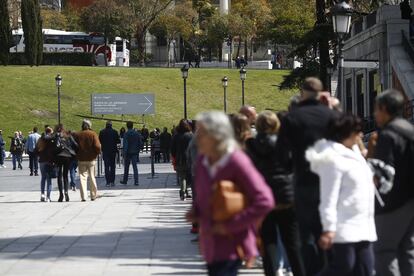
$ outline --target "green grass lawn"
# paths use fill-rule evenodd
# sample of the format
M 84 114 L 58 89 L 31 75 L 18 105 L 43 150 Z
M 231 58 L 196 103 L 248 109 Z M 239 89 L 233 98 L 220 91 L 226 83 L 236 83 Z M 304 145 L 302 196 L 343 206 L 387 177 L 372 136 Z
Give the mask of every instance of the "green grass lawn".
M 183 82 L 180 69 L 152 68 L 124 68 L 43 66 L 39 67 L 9 66 L 0 68 L 0 128 L 5 136 L 11 135 L 14 130 L 22 130 L 26 135 L 35 125 L 41 127 L 46 124 L 55 125 L 57 120 L 57 95 L 54 78 L 58 72 L 63 76 L 62 97 L 62 121 L 67 129 L 79 130 L 82 119 L 75 115 L 90 115 L 90 94 L 95 93 L 140 93 L 149 92 L 155 94 L 155 102 L 156 115 L 144 116 L 145 123 L 151 127 L 170 127 L 177 123 L 179 119 L 183 117 Z M 214 109 L 223 110 L 223 89 L 221 83 L 222 77 L 226 75 L 229 79 L 228 96 L 228 113 L 236 112 L 241 105 L 241 83 L 238 70 L 218 69 L 190 69 L 187 84 L 187 102 L 189 118 L 194 118 L 198 112 Z M 254 70 L 248 70 L 245 85 L 245 103 L 254 106 L 260 111 L 268 108 L 276 110 L 285 110 L 291 97 L 296 91 L 279 90 L 278 86 L 288 71 Z M 93 128 L 98 130 L 104 126 L 104 121 L 98 120 L 93 120 Z M 137 116 L 124 117 L 140 123 L 144 120 L 142 116 Z M 119 129 L 123 123 L 114 123 L 114 127 Z M 108 115 L 104 118 L 122 118 L 119 116 Z

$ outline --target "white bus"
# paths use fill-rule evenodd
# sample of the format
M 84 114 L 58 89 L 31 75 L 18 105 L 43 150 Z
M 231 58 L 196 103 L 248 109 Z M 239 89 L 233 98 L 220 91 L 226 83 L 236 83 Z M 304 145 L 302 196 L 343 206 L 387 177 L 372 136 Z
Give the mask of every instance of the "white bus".
M 105 48 L 105 39 L 101 34 L 95 33 L 90 34 L 82 32 L 68 32 L 59 30 L 47 29 L 43 29 L 43 52 L 87 52 L 94 53 L 96 57 L 96 61 L 97 65 L 105 65 L 105 54 L 106 56 L 108 66 L 129 66 L 129 44 L 128 40 L 117 37 L 114 44 L 108 44 Z M 13 45 L 10 49 L 10 52 L 24 52 L 24 40 L 23 29 L 13 30 Z M 122 57 L 122 61 L 117 59 Z

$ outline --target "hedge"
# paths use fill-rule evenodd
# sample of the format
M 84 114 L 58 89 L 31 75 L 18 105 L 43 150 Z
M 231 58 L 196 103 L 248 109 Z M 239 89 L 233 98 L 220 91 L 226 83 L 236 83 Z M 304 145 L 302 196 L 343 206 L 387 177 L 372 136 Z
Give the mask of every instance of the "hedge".
M 95 64 L 95 55 L 92 53 L 83 53 L 85 52 L 77 53 L 63 53 L 55 52 L 51 53 L 47 52 L 43 52 L 43 58 L 42 65 L 59 65 L 82 66 L 91 66 Z M 9 65 L 28 65 L 28 63 L 24 53 L 11 53 L 10 58 Z

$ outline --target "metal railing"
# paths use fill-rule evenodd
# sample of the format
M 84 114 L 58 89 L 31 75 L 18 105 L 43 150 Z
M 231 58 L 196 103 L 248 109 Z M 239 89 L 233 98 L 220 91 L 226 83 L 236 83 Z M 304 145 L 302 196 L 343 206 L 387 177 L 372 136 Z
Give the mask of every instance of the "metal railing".
M 402 43 L 405 50 L 409 56 L 412 62 L 414 63 L 414 47 L 411 42 L 408 34 L 403 30 L 402 31 Z

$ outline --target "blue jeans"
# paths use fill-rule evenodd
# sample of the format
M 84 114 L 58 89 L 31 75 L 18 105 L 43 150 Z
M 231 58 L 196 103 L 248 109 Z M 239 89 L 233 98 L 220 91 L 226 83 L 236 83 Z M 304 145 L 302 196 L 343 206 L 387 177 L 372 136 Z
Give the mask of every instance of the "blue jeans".
M 6 152 L 2 149 L 0 149 L 0 166 L 3 165 L 4 165 L 5 153 Z
M 139 155 L 137 154 L 129 155 L 131 154 L 126 154 L 125 157 L 125 162 L 124 171 L 123 182 L 127 182 L 128 181 L 129 169 L 130 164 L 132 163 L 132 165 L 134 173 L 134 184 L 138 184 L 139 183 L 138 176 L 138 166 L 137 168 L 138 159 Z
M 16 162 L 18 163 L 18 167 L 21 168 L 22 164 L 21 166 L 22 160 L 22 154 L 12 154 L 12 159 L 13 169 L 16 169 Z
M 49 164 L 45 162 L 41 162 L 40 164 L 41 178 L 41 193 L 44 194 L 45 190 L 45 185 L 47 181 L 47 198 L 51 198 L 50 197 L 52 186 L 52 180 L 49 174 L 50 166 Z
M 37 154 L 34 152 L 30 152 L 30 151 L 28 152 L 29 158 L 29 164 L 30 172 L 32 173 L 36 173 L 37 175 L 38 169 L 38 159 L 39 161 Z
M 78 166 L 78 163 L 76 159 L 72 160 L 69 167 L 70 179 L 70 186 L 72 187 L 76 187 L 76 182 L 75 184 L 76 176 L 76 170 Z

